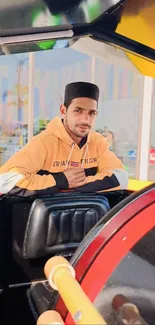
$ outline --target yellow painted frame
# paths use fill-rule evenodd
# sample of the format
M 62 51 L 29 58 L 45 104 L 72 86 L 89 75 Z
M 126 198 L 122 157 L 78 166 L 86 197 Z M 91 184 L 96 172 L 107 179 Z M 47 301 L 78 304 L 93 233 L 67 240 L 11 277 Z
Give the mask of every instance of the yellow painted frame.
M 135 191 L 137 191 L 142 189 L 154 183 L 150 181 L 144 181 L 132 179 L 129 179 L 128 190 Z

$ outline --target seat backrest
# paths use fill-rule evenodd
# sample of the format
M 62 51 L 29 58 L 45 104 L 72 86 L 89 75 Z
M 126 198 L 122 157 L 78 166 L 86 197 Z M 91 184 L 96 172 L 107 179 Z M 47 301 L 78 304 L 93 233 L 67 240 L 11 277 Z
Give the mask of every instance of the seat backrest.
M 42 198 L 34 201 L 30 210 L 25 230 L 24 231 L 24 237 L 22 241 L 17 238 L 15 244 L 16 248 L 25 259 L 35 259 L 49 255 L 62 254 L 66 252 L 66 254 L 73 253 L 85 236 L 100 219 L 109 211 L 110 207 L 107 198 L 100 194 L 87 194 L 83 195 L 79 194 L 69 195 Z

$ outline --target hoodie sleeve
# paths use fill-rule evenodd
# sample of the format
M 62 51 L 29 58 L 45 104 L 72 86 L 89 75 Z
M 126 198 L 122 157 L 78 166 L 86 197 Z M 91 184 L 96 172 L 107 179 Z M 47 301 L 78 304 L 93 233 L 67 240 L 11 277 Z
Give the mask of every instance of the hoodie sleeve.
M 31 141 L 18 152 L 9 159 L 0 169 L 0 194 L 6 194 L 8 193 L 12 195 L 29 196 L 39 194 L 49 194 L 57 192 L 60 189 L 62 189 L 67 186 L 68 183 L 64 174 L 62 173 L 55 174 L 51 174 L 50 172 L 45 175 L 41 175 L 40 172 L 43 168 L 45 160 L 46 160 L 47 152 L 46 146 L 44 144 L 38 136 L 34 136 Z
M 97 162 L 98 172 L 93 176 L 88 176 L 86 179 L 86 184 L 83 186 L 76 188 L 76 191 L 85 192 L 86 192 L 109 191 L 122 189 L 126 189 L 128 185 L 128 173 L 125 171 L 120 159 L 118 159 L 114 153 L 109 150 L 109 146 L 107 141 L 104 137 L 99 135 L 98 143 L 97 148 Z

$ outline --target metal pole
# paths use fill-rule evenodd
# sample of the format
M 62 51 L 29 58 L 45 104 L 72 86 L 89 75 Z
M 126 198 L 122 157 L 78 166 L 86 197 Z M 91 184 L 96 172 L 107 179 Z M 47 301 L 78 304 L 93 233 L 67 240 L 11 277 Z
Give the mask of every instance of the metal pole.
M 139 163 L 139 180 L 147 180 L 148 176 L 148 166 L 150 147 L 150 138 L 151 120 L 152 104 L 153 84 L 153 78 L 148 77 L 144 77 L 144 89 L 143 93 L 142 112 L 141 120 L 140 141 L 140 153 L 139 158 L 140 156 Z
M 34 104 L 34 53 L 29 53 L 29 84 L 28 101 L 28 143 L 31 138 L 32 138 L 33 134 L 33 126 L 34 112 L 33 108 Z
M 91 64 L 91 82 L 94 83 L 95 83 L 95 76 L 96 62 L 96 58 L 94 57 L 92 57 Z

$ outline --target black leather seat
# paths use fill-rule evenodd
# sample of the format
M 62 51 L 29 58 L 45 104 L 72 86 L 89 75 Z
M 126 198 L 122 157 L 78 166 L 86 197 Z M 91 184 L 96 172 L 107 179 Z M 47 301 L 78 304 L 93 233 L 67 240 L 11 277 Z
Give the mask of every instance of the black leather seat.
M 86 194 L 84 195 L 78 194 L 72 195 L 64 195 L 37 199 L 34 201 L 30 210 L 23 238 L 18 234 L 14 241 L 14 246 L 20 255 L 26 259 L 35 259 L 47 256 L 52 256 L 56 254 L 72 255 L 75 250 L 86 235 L 99 220 L 109 211 L 110 207 L 107 198 L 101 194 Z
M 51 198 L 38 199 L 34 201 L 30 210 L 22 248 L 21 253 L 24 257 L 24 258 L 33 259 L 43 256 L 50 255 L 56 255 L 60 254 L 68 257 L 72 255 L 83 239 L 93 227 L 110 209 L 109 203 L 106 197 L 102 194 L 90 194 L 88 193 L 81 196 L 80 194 L 67 195 L 61 196 L 61 201 L 59 196 Z M 57 295 L 58 294 L 51 289 L 46 281 L 32 285 L 31 289 L 27 291 L 27 295 L 30 307 L 36 320 L 38 315 L 48 309 L 53 308 L 53 304 Z

